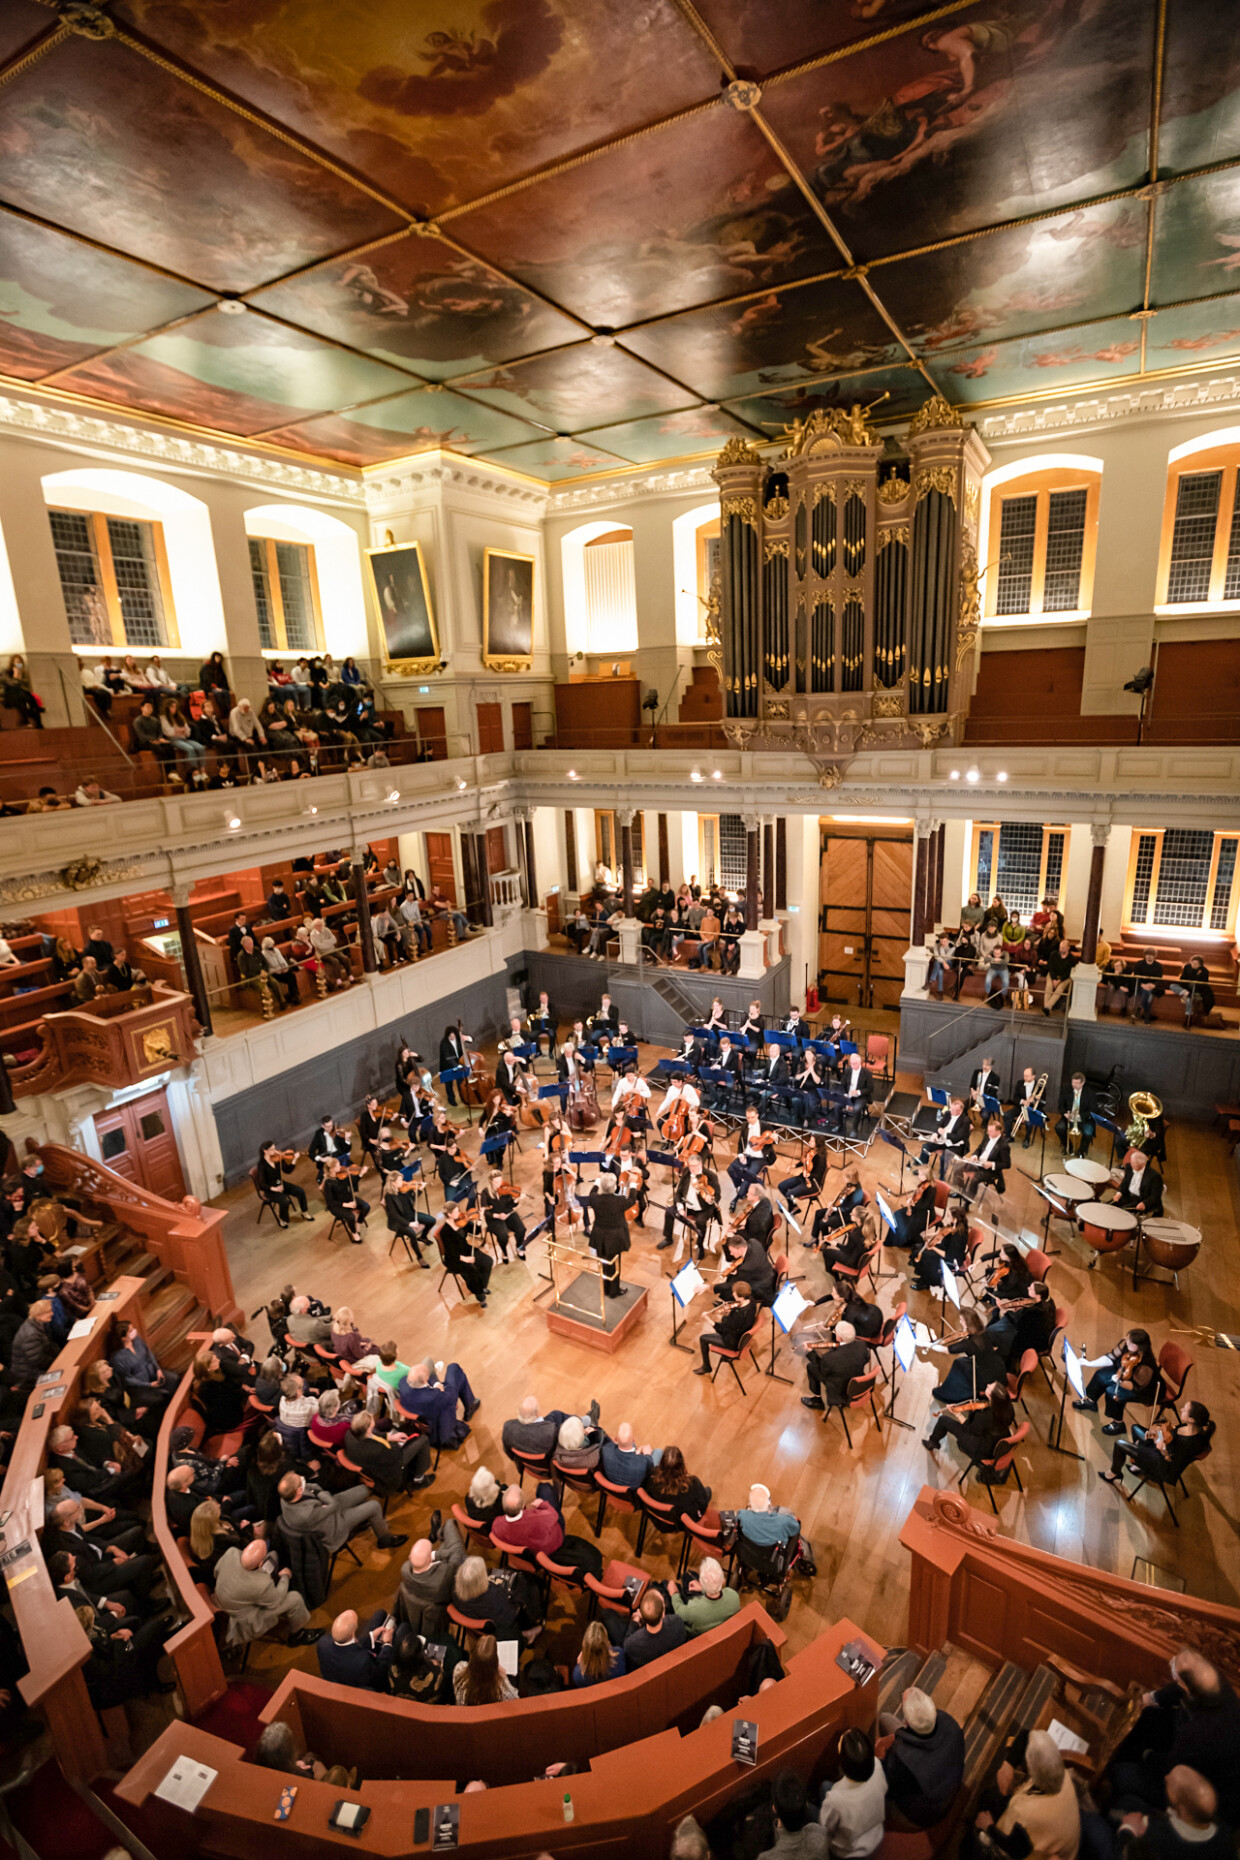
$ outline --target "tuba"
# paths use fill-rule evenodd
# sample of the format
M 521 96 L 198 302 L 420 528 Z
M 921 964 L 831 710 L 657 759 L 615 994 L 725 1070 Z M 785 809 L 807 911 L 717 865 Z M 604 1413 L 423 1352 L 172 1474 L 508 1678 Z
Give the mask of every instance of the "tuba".
M 1163 1108 L 1160 1099 L 1150 1091 L 1138 1091 L 1129 1096 L 1128 1107 L 1133 1120 L 1124 1133 L 1129 1149 L 1143 1149 L 1148 1138 L 1150 1122 L 1162 1116 Z

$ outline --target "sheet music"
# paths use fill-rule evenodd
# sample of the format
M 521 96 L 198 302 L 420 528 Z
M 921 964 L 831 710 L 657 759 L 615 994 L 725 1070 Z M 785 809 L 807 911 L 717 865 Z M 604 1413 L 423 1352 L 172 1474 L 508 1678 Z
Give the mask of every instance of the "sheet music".
M 794 1283 L 788 1282 L 780 1291 L 772 1307 L 774 1317 L 784 1333 L 788 1334 L 803 1311 L 810 1307 L 811 1301 L 804 1297 Z
M 706 1289 L 705 1281 L 693 1262 L 689 1262 L 676 1277 L 670 1281 L 672 1293 L 682 1307 L 686 1307 L 698 1294 Z

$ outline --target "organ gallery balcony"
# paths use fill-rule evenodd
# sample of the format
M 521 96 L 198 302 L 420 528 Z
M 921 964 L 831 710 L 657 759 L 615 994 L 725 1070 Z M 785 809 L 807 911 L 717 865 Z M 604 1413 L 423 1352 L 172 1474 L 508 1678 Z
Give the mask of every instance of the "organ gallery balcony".
M 114 1090 L 132 1086 L 192 1062 L 196 1029 L 190 996 L 157 981 L 122 993 L 104 995 L 64 1011 L 46 1014 L 23 1027 L 9 1029 L 5 1044 L 8 1082 L 15 1098 L 89 1082 Z

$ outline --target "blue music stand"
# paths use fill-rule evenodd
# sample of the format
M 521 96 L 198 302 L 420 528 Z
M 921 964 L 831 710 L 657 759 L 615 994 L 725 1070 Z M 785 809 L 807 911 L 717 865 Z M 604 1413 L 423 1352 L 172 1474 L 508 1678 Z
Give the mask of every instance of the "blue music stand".
M 471 1073 L 469 1068 L 462 1066 L 441 1070 L 438 1075 L 441 1084 L 459 1084 L 470 1079 Z M 467 1125 L 472 1128 L 472 1109 L 468 1104 L 464 1104 L 467 1114 Z
M 638 1056 L 638 1047 L 622 1047 L 612 1044 L 608 1050 L 608 1062 L 611 1067 L 613 1074 L 629 1063 L 636 1063 Z
M 875 1133 L 878 1138 L 899 1153 L 901 1158 L 899 1192 L 903 1193 L 903 1181 L 906 1161 L 910 1160 L 907 1146 L 901 1138 L 887 1128 L 880 1121 Z
M 840 1055 L 846 1057 L 858 1053 L 859 1048 L 856 1043 L 841 1038 L 840 1045 Z
M 662 1078 L 673 1079 L 679 1079 L 684 1077 L 688 1071 L 687 1062 L 682 1059 L 660 1059 L 653 1070 Z
M 839 1055 L 837 1048 L 830 1041 L 812 1040 L 807 1043 L 808 1049 L 828 1061 L 833 1065 L 837 1062 Z
M 529 1060 L 537 1057 L 539 1051 L 537 1042 L 526 1042 L 520 1044 L 510 1045 L 508 1050 L 514 1056 L 524 1060 Z
M 485 1138 L 481 1145 L 480 1155 L 487 1157 L 498 1157 L 502 1159 L 503 1154 L 513 1142 L 515 1137 L 515 1132 L 510 1131 L 494 1138 Z
M 797 1048 L 800 1043 L 794 1034 L 769 1029 L 763 1036 L 763 1045 L 775 1045 L 785 1050 Z

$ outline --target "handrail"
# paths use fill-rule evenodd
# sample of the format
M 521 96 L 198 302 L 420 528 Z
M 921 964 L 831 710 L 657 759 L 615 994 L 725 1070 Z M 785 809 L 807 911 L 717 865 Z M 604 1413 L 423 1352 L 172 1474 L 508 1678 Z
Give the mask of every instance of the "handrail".
M 178 1548 L 166 1511 L 166 1488 L 173 1430 L 180 1425 L 188 1404 L 193 1380 L 192 1368 L 186 1371 L 161 1421 L 154 1452 L 151 1499 L 151 1521 L 170 1585 L 188 1620 L 165 1644 L 165 1650 L 175 1666 L 187 1718 L 194 1719 L 226 1692 L 226 1681 L 214 1635 L 214 1611 L 200 1590 Z

